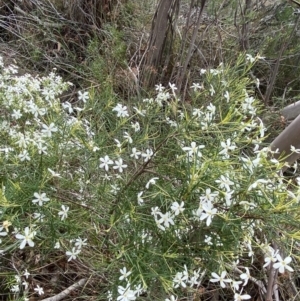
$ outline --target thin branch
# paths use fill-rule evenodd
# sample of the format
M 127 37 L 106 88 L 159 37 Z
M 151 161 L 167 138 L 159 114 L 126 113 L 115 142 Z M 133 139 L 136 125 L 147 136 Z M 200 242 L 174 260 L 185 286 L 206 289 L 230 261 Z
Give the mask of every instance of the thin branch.
M 84 285 L 87 281 L 88 280 L 87 278 L 83 278 L 60 293 L 52 297 L 47 298 L 40 301 L 59 301 L 66 297 L 67 296 L 73 291 L 79 288 Z
M 40 25 L 44 26 L 45 27 L 62 28 L 63 26 L 63 24 L 61 23 L 56 23 L 44 22 L 42 21 L 37 17 L 33 15 L 29 14 L 21 9 L 20 7 L 16 6 L 14 8 L 16 11 L 29 18 L 31 18 L 35 21 Z
M 278 274 L 278 270 L 275 271 L 273 267 L 273 266 L 272 262 L 270 268 L 269 272 L 268 283 L 266 297 L 265 301 L 272 301 L 272 296 L 274 292 L 274 284 L 276 283 L 276 279 Z
M 204 9 L 205 3 L 206 5 L 206 0 L 201 0 L 201 4 L 200 9 L 198 16 L 197 22 L 193 30 L 193 31 L 190 44 L 188 50 L 188 52 L 186 56 L 184 64 L 177 79 L 176 84 L 178 91 L 180 91 L 183 83 L 184 77 L 186 73 L 186 71 L 192 57 L 196 39 L 201 24 L 202 14 Z

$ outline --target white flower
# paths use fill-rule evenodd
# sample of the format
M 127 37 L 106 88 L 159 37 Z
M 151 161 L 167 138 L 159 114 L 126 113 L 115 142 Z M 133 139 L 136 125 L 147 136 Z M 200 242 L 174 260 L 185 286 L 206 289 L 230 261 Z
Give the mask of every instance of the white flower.
M 30 274 L 26 268 L 25 271 L 23 274 L 23 277 L 24 275 L 27 280 L 29 275 L 30 277 Z
M 133 141 L 131 137 L 128 133 L 129 132 L 124 132 L 124 135 L 123 136 L 128 142 L 129 143 L 131 144 Z
M 30 157 L 28 152 L 27 150 L 23 150 L 18 156 L 21 162 L 26 161 L 30 161 Z
M 198 145 L 197 147 L 196 142 L 191 142 L 191 146 L 189 147 L 183 147 L 182 150 L 187 151 L 189 155 L 189 156 L 193 156 L 195 154 L 199 156 L 200 157 L 202 156 L 201 152 L 198 150 L 203 148 L 206 146 L 202 145 Z
M 131 289 L 130 290 L 130 285 L 129 282 L 125 288 L 122 286 L 118 286 L 118 290 L 119 296 L 117 297 L 117 301 L 132 301 L 136 299 L 135 291 Z
M 118 103 L 116 107 L 114 107 L 112 111 L 116 111 L 117 113 L 117 117 L 128 117 L 129 115 L 127 109 L 127 107 L 122 105 L 123 104 Z
M 58 130 L 58 128 L 54 125 L 56 124 L 52 123 L 48 126 L 45 124 L 42 125 L 43 129 L 41 130 L 42 134 L 46 137 L 51 137 L 53 132 L 57 132 Z
M 20 289 L 19 285 L 13 285 L 10 290 L 12 291 L 10 292 L 17 293 L 21 290 Z
M 246 211 L 250 209 L 253 209 L 258 206 L 256 204 L 245 201 L 241 201 L 239 204 L 244 206 L 244 208 Z
M 165 88 L 165 87 L 160 84 L 156 85 L 155 86 L 155 90 L 159 92 L 163 92 Z
M 119 159 L 115 161 L 115 166 L 113 166 L 113 169 L 117 169 L 121 174 L 123 171 L 123 167 L 124 169 L 128 167 L 127 166 L 126 164 L 123 164 L 123 160 L 124 159 L 120 158 Z
M 38 285 L 37 285 L 35 289 L 34 287 L 34 291 L 36 291 L 39 295 L 43 295 L 44 293 L 43 288 Z
M 156 219 L 156 217 L 160 211 L 158 207 L 152 207 L 151 210 L 151 215 L 154 215 L 155 217 Z
M 135 159 L 139 159 L 139 157 L 141 154 L 140 150 L 139 152 L 135 147 L 133 149 L 132 147 L 132 152 L 130 156 L 131 157 L 133 157 Z
M 214 88 L 212 84 L 210 84 L 210 89 L 209 89 L 211 97 L 212 96 L 216 93 L 215 92 Z
M 244 282 L 243 286 L 247 285 L 249 279 L 251 278 L 249 270 L 247 267 L 245 267 L 246 271 L 246 273 L 241 274 L 240 277 L 243 281 L 244 279 Z
M 113 194 L 117 194 L 120 189 L 120 187 L 118 185 L 114 184 L 110 185 L 111 187 L 110 193 L 111 192 Z
M 295 201 L 298 203 L 299 203 L 300 199 L 300 189 L 298 189 L 294 192 L 296 192 L 296 196 L 292 191 L 288 190 L 287 189 L 287 194 Z M 297 165 L 297 162 L 296 163 Z M 295 169 L 296 171 L 296 168 Z
M 264 267 L 266 267 L 270 265 L 270 263 L 273 263 L 277 261 L 276 255 L 278 254 L 278 250 L 275 251 L 272 247 L 269 246 L 267 252 L 265 253 L 267 253 L 264 259 L 265 263 L 263 266 Z
M 229 206 L 231 205 L 233 201 L 232 198 L 232 194 L 235 192 L 233 191 L 225 191 L 227 192 L 223 192 L 223 195 L 225 199 L 226 205 Z
M 139 115 L 143 117 L 145 117 L 146 111 L 145 110 L 141 110 L 136 107 L 133 107 L 133 108 L 137 113 Z
M 171 208 L 172 211 L 174 212 L 175 216 L 178 215 L 183 212 L 185 208 L 184 209 L 184 204 L 183 200 L 179 206 L 179 203 L 177 202 L 173 202 Z
M 38 152 L 40 154 L 48 154 L 47 151 L 47 146 L 42 144 L 42 142 L 38 142 L 36 146 L 37 146 Z
M 201 217 L 200 215 L 200 220 L 202 220 L 206 219 L 206 225 L 209 226 L 211 224 L 212 220 L 212 219 L 217 213 L 217 209 L 215 208 L 213 208 L 213 206 L 211 202 L 205 202 L 207 203 L 203 203 L 202 208 L 205 212 L 202 212 Z
M 52 177 L 56 177 L 61 178 L 60 174 L 55 172 L 56 171 L 51 170 L 53 169 L 48 168 L 48 171 L 51 173 Z
M 43 206 L 44 202 L 48 202 L 50 200 L 46 195 L 46 193 L 42 193 L 40 194 L 36 192 L 34 194 L 35 199 L 32 200 L 32 203 L 38 203 L 39 206 Z
M 280 274 L 281 273 L 284 273 L 286 269 L 291 272 L 295 271 L 288 265 L 292 260 L 293 259 L 289 256 L 287 257 L 283 260 L 279 253 L 278 255 L 277 253 L 276 257 L 278 261 L 277 262 L 273 264 L 273 266 L 275 269 L 279 269 Z
M 249 63 L 253 63 L 255 61 L 255 57 L 254 59 L 251 54 L 246 54 L 246 60 L 249 61 L 251 62 Z
M 153 156 L 153 152 L 152 149 L 146 149 L 146 152 L 142 153 L 142 157 L 144 158 L 144 162 L 148 162 L 151 158 Z
M 55 98 L 55 94 L 53 90 L 45 88 L 42 90 L 42 95 L 46 97 L 44 98 L 48 101 L 50 101 Z
M 101 163 L 102 162 L 99 166 L 100 168 L 104 168 L 107 172 L 109 169 L 109 164 L 113 164 L 113 161 L 108 157 L 110 156 L 105 155 L 105 157 L 100 158 Z
M 2 230 L 5 228 L 1 226 L 0 229 L 0 236 L 6 236 L 7 234 L 7 232 Z M 1 232 L 2 231 L 4 232 Z
M 234 184 L 227 176 L 221 175 L 221 177 L 217 180 L 214 182 L 219 183 L 219 186 L 221 189 L 224 188 L 229 192 L 231 190 L 229 186 Z
M 131 123 L 131 126 L 134 130 L 136 132 L 140 131 L 140 126 L 139 122 L 136 121 L 135 123 Z
M 200 277 L 200 267 L 197 271 L 193 271 L 193 275 L 188 282 L 190 283 L 190 287 L 193 287 L 195 285 L 199 285 L 200 283 L 200 281 L 198 280 Z M 203 273 L 202 274 L 203 276 Z
M 78 91 L 78 99 L 79 101 L 83 101 L 85 104 L 86 102 L 89 98 L 89 94 L 88 92 L 84 92 Z
M 204 242 L 208 245 L 212 245 L 214 244 L 210 241 L 212 241 L 212 237 L 207 235 L 205 235 L 205 237 Z
M 242 165 L 243 163 L 243 168 L 244 168 L 250 172 L 252 175 L 253 173 L 253 168 L 255 168 L 260 165 L 260 158 L 258 157 L 255 159 L 251 159 L 248 157 L 241 157 L 239 158 L 243 161 Z
M 16 233 L 16 238 L 20 240 L 22 240 L 20 245 L 20 249 L 23 249 L 26 245 L 27 244 L 31 247 L 35 246 L 34 245 L 33 239 L 36 233 L 35 231 L 30 231 L 29 227 L 26 227 L 24 231 L 24 235 L 18 233 L 17 235 Z
M 113 300 L 113 296 L 111 291 L 108 291 L 107 293 L 107 297 L 108 301 L 112 301 Z
M 83 248 L 82 247 L 82 246 L 86 246 L 87 245 L 86 240 L 87 242 L 87 239 L 83 239 L 79 237 L 75 240 L 75 246 L 79 249 Z
M 80 249 L 76 249 L 74 246 L 72 249 L 72 251 L 67 251 L 66 254 L 68 257 L 69 255 L 68 262 L 74 259 L 75 260 L 77 256 L 81 251 Z
M 118 139 L 114 139 L 114 140 L 116 143 L 117 147 L 121 149 L 122 148 L 122 144 Z
M 145 291 L 142 286 L 143 285 L 139 284 L 134 286 L 134 290 L 136 295 L 139 296 L 144 292 L 145 292 Z
M 174 295 L 171 295 L 169 300 L 169 298 L 164 299 L 166 300 L 164 301 L 177 301 L 177 297 L 176 299 Z
M 167 212 L 164 214 L 160 212 L 158 212 L 158 215 L 162 216 L 161 217 L 161 218 L 157 220 L 158 225 L 159 224 L 163 224 L 164 226 L 164 227 L 168 228 L 170 225 L 170 224 L 174 225 L 173 217 L 170 212 Z
M 225 158 L 229 158 L 228 152 L 231 150 L 237 149 L 236 148 L 235 143 L 232 143 L 231 145 L 231 140 L 229 137 L 226 142 L 221 142 L 221 147 L 223 148 L 219 153 L 219 154 L 224 155 Z
M 239 290 L 239 286 L 242 282 L 243 281 L 239 281 L 233 280 L 231 283 L 231 287 L 235 290 L 233 291 Z
M 127 271 L 126 267 L 123 267 L 123 269 L 120 269 L 121 277 L 120 275 L 119 280 L 126 280 L 128 277 L 132 272 L 130 271 L 127 272 Z
M 137 198 L 138 204 L 141 205 L 145 202 L 144 201 L 142 197 L 143 193 L 143 191 L 142 191 L 138 193 Z
M 231 279 L 225 279 L 227 272 L 225 271 L 223 271 L 220 276 L 213 272 L 212 274 L 211 274 L 213 278 L 209 280 L 212 282 L 220 282 L 221 287 L 223 288 L 227 287 L 226 286 L 225 282 L 229 283 L 230 281 L 231 283 Z
M 70 104 L 67 100 L 66 102 L 62 103 L 62 107 L 70 114 L 72 114 L 74 110 L 73 109 L 71 103 Z
M 68 215 L 69 207 L 64 205 L 61 206 L 62 210 L 57 214 L 60 216 L 61 216 L 61 220 L 62 220 L 66 219 Z
M 230 98 L 229 92 L 227 90 L 224 95 L 225 98 L 227 103 L 229 102 Z
M 193 110 L 192 116 L 195 116 L 199 118 L 200 117 L 203 115 L 203 111 L 202 113 L 201 109 L 195 108 Z
M 159 179 L 158 177 L 153 177 L 155 178 L 152 178 L 147 182 L 145 186 L 147 190 L 148 188 L 149 190 L 150 184 L 153 185 L 157 182 L 155 181 Z
M 239 301 L 246 300 L 251 298 L 251 296 L 247 294 L 242 295 L 237 293 L 235 293 L 234 296 L 234 301 Z
M 40 213 L 41 212 L 34 212 L 33 214 L 33 218 L 40 222 L 43 222 L 45 217 L 45 215 Z
M 203 85 L 201 85 L 198 83 L 193 83 L 191 87 L 190 88 L 194 90 L 195 93 L 197 90 L 199 90 L 203 89 Z
M 174 95 L 175 90 L 177 90 L 177 88 L 175 84 L 173 84 L 169 83 L 169 87 L 170 87 Z
M 216 111 L 216 106 L 215 106 L 211 103 L 207 106 L 207 110 L 210 111 L 211 114 L 214 115 Z
M 21 118 L 22 116 L 22 112 L 21 114 L 20 110 L 17 110 L 13 109 L 13 113 L 11 114 L 12 118 L 16 119 L 17 120 Z
M 218 196 L 219 192 L 217 191 L 211 192 L 211 189 L 209 188 L 207 188 L 205 192 L 205 194 L 200 196 L 200 201 L 203 202 L 213 202 L 216 197 Z
M 55 244 L 54 249 L 60 249 L 60 243 L 58 240 Z
M 290 152 L 294 152 L 298 154 L 300 153 L 300 149 L 296 149 L 294 146 L 291 146 L 290 150 L 292 151 Z
M 184 282 L 188 280 L 185 275 L 181 272 L 177 272 L 173 280 L 173 286 L 174 288 L 178 288 L 180 286 L 184 288 L 186 288 L 186 283 Z

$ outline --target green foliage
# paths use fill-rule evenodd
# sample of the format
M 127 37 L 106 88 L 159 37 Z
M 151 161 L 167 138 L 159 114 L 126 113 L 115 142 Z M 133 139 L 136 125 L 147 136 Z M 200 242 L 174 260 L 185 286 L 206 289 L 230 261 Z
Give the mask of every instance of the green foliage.
M 265 128 L 258 115 L 261 109 L 253 94 L 254 83 L 248 76 L 253 63 L 259 59 L 248 55 L 239 57 L 233 67 L 221 64 L 217 69 L 201 70 L 201 83 L 194 83 L 191 88 L 192 99 L 187 105 L 171 83 L 168 88 L 157 84 L 155 97 L 124 105 L 114 94 L 109 83 L 99 94 L 97 89 L 79 91 L 77 103 L 60 102 L 59 96 L 71 86 L 53 72 L 47 77 L 17 76 L 13 67 L 3 67 L 1 77 L 0 102 L 3 119 L 1 123 L 0 172 L 1 178 L 0 249 L 3 254 L 0 259 L 4 274 L 1 286 L 7 287 L 12 298 L 29 297 L 43 293 L 53 295 L 68 274 L 73 283 L 79 269 L 82 278 L 98 279 L 104 275 L 107 281 L 96 284 L 87 284 L 85 290 L 89 296 L 99 291 L 99 299 L 105 299 L 104 293 L 120 300 L 143 298 L 162 301 L 169 293 L 182 297 L 196 292 L 201 284 L 209 292 L 217 289 L 230 297 L 242 294 L 238 284 L 232 282 L 247 278 L 245 270 L 249 269 L 251 276 L 259 280 L 267 276 L 260 258 L 274 257 L 274 267 L 282 271 L 280 260 L 274 253 L 278 247 L 288 266 L 293 256 L 292 265 L 296 265 L 297 246 L 293 243 L 299 239 L 298 212 L 299 186 L 285 180 L 279 172 L 283 164 L 273 159 L 269 148 L 264 148 Z M 53 262 L 59 262 L 60 271 L 56 285 L 45 279 L 54 267 Z M 253 294 L 251 286 L 244 283 L 243 294 Z M 221 273 L 229 279 L 226 285 L 218 278 Z M 14 274 L 10 271 L 9 258 L 13 258 Z M 29 285 L 27 290 L 21 285 L 24 281 Z M 24 274 L 25 269 L 31 274 L 27 279 Z M 90 52 L 98 48 L 92 44 Z

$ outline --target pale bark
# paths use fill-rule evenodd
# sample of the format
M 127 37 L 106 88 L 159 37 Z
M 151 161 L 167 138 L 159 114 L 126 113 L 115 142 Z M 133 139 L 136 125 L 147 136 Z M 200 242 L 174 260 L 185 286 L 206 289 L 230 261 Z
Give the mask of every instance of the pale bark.
M 145 57 L 145 62 L 143 67 L 142 76 L 142 80 L 144 87 L 149 87 L 153 88 L 154 85 L 157 84 L 158 74 L 165 67 L 162 61 L 162 57 L 165 47 L 166 40 L 170 29 L 172 16 L 172 6 L 178 1 L 174 0 L 161 0 L 158 5 L 155 15 L 152 22 L 152 27 Z
M 60 293 L 52 297 L 47 298 L 42 300 L 43 301 L 59 301 L 63 299 L 68 296 L 71 292 L 81 287 L 86 283 L 88 279 L 85 278 L 80 280 L 66 289 Z
M 300 113 L 300 101 L 298 101 L 285 107 L 281 110 L 281 114 L 284 118 L 284 119 L 288 121 L 291 120 L 295 119 Z
M 284 160 L 288 165 L 292 165 L 300 156 L 300 154 L 291 151 L 291 146 L 293 146 L 297 149 L 300 149 L 300 115 L 281 133 L 277 137 L 271 144 L 271 149 L 274 151 L 278 149 L 278 153 L 276 154 L 275 155 L 277 159 L 282 158 L 284 158 Z M 285 171 L 288 167 L 284 167 L 281 171 Z

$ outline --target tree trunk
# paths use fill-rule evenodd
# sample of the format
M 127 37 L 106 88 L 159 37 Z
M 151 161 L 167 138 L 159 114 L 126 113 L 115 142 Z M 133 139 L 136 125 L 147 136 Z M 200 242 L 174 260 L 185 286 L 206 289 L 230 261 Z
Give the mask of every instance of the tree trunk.
M 152 23 L 152 27 L 144 61 L 141 79 L 142 83 L 145 88 L 151 88 L 161 80 L 160 74 L 168 67 L 166 63 L 169 59 L 164 62 L 163 54 L 166 49 L 166 41 L 170 32 L 172 36 L 172 26 L 173 18 L 175 14 L 178 9 L 180 1 L 178 0 L 160 0 L 153 19 Z M 165 53 L 165 56 L 169 56 L 169 53 Z M 168 51 L 171 51 L 170 46 Z

